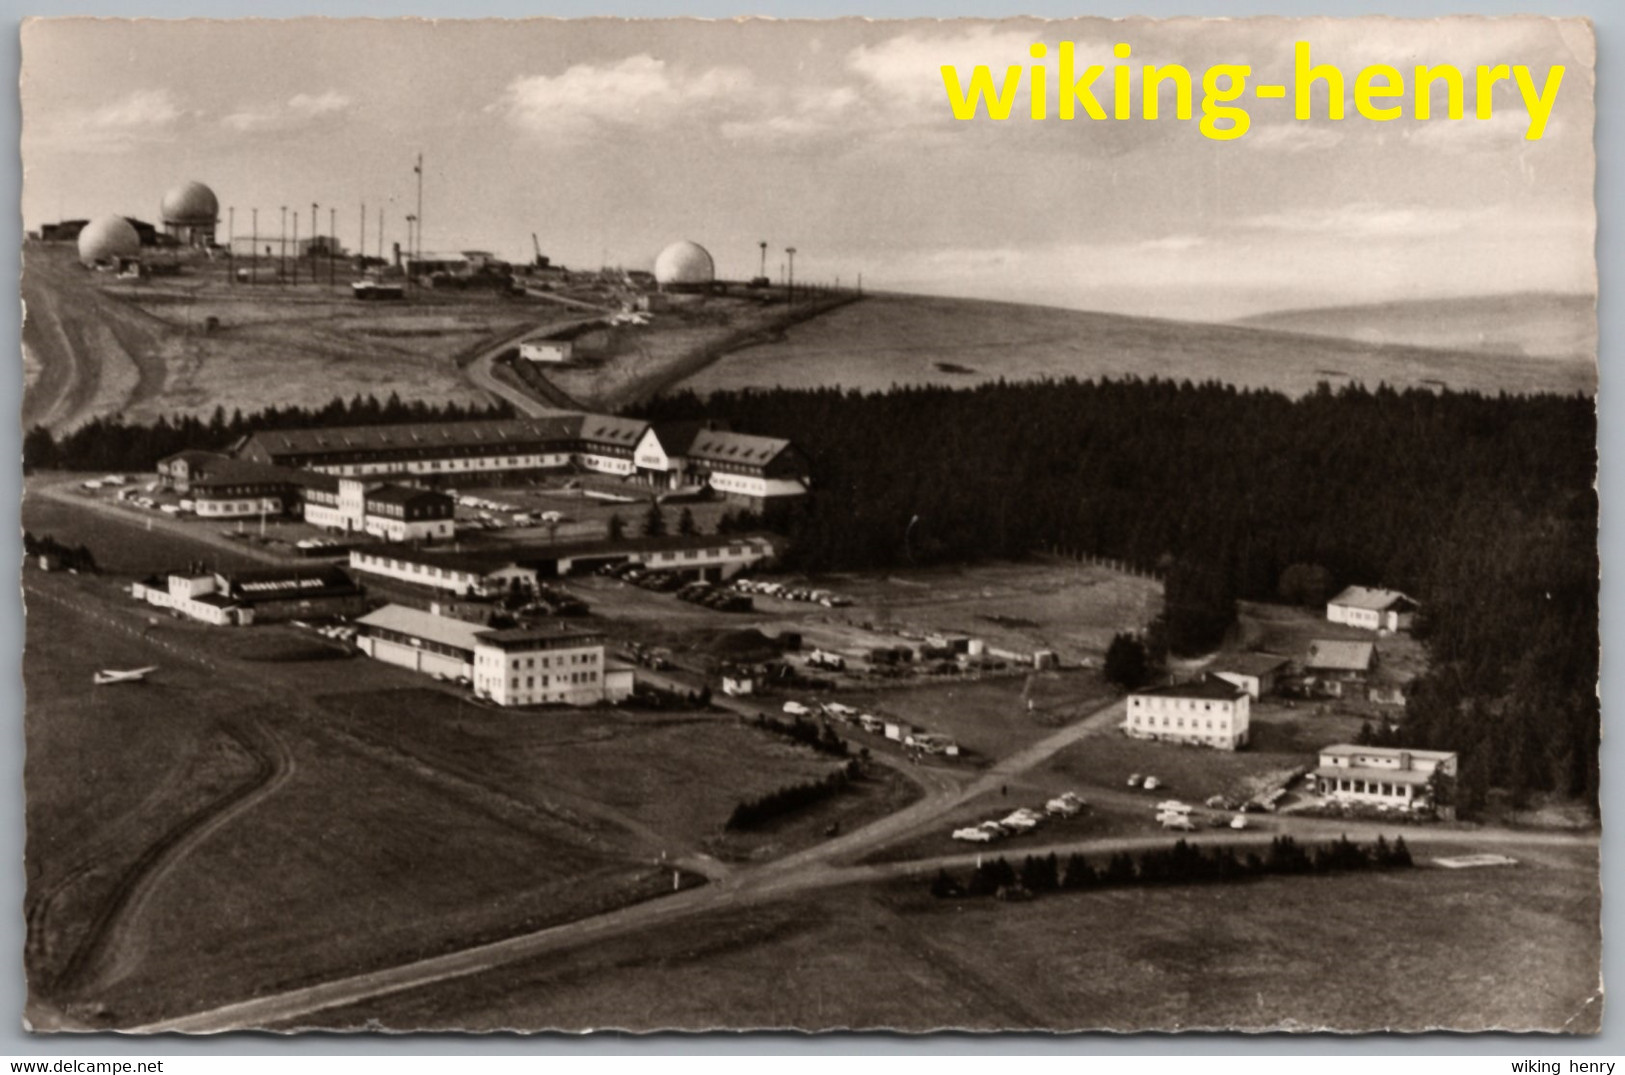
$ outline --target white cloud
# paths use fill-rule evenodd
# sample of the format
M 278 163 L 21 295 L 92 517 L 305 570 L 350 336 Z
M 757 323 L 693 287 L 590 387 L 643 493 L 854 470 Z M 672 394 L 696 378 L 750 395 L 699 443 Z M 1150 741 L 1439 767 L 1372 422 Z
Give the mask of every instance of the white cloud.
M 872 46 L 866 45 L 854 48 L 847 58 L 848 67 L 867 81 L 885 100 L 888 108 L 929 104 L 947 113 L 942 66 L 955 66 L 966 80 L 973 67 L 986 64 L 996 72 L 1011 65 L 1026 65 L 1038 62 L 1029 57 L 1028 46 L 1043 39 L 1028 31 L 1009 31 L 987 25 L 945 36 L 909 32 Z
M 1326 126 L 1320 126 L 1304 121 L 1262 124 L 1254 127 L 1241 139 L 1242 143 L 1252 148 L 1270 151 L 1293 153 L 1325 150 L 1341 144 L 1344 138 L 1342 131 Z
M 1407 238 L 1448 234 L 1493 226 L 1497 213 L 1491 209 L 1444 209 L 1433 207 L 1407 207 L 1373 203 L 1352 203 L 1331 208 L 1293 209 L 1256 216 L 1239 222 L 1243 227 L 1345 238 L 1377 239 L 1386 237 Z
M 288 106 L 292 111 L 309 116 L 321 116 L 343 111 L 349 108 L 352 103 L 351 98 L 330 89 L 322 94 L 315 96 L 300 93 L 288 100 Z
M 120 100 L 93 112 L 89 118 L 89 126 L 106 130 L 151 130 L 168 128 L 181 118 L 182 112 L 168 90 L 139 90 Z
M 608 65 L 576 64 L 557 76 L 536 75 L 514 79 L 493 109 L 506 115 L 514 124 L 531 131 L 563 136 L 582 135 L 602 125 L 659 127 L 717 105 L 736 110 L 748 104 L 754 84 L 751 74 L 740 68 L 714 67 L 697 72 L 681 71 L 648 54 L 639 54 Z
M 353 104 L 352 99 L 334 90 L 329 90 L 318 95 L 296 94 L 285 102 L 264 107 L 243 109 L 223 116 L 219 123 L 233 130 L 243 133 L 282 131 L 305 126 L 312 122 L 332 119 L 349 110 Z
M 1498 109 L 1489 120 L 1479 120 L 1470 112 L 1462 119 L 1434 119 L 1418 122 L 1416 126 L 1405 132 L 1406 141 L 1416 146 L 1451 153 L 1489 152 L 1502 154 L 1524 147 L 1537 147 L 1541 141 L 1529 142 L 1526 137 L 1531 121 L 1527 112 L 1521 109 Z M 1548 121 L 1542 138 L 1561 142 L 1564 124 L 1555 118 Z
M 173 140 L 179 129 L 197 115 L 183 109 L 168 89 L 140 89 L 98 108 L 66 113 L 56 120 L 37 120 L 30 114 L 25 126 L 25 135 L 32 145 L 69 151 L 99 153 L 121 153 L 146 144 L 160 144 Z

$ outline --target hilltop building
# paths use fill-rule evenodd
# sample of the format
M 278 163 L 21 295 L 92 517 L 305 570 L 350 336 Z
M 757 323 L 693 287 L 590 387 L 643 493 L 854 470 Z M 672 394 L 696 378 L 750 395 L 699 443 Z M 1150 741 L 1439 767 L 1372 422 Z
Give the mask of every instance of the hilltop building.
M 174 188 L 164 195 L 160 208 L 164 232 L 182 246 L 208 247 L 214 245 L 219 213 L 218 200 L 213 191 L 202 183 L 191 181 Z
M 715 279 L 714 261 L 708 251 L 698 244 L 686 239 L 668 245 L 657 255 L 653 269 L 654 279 L 661 292 L 706 292 L 711 290 Z

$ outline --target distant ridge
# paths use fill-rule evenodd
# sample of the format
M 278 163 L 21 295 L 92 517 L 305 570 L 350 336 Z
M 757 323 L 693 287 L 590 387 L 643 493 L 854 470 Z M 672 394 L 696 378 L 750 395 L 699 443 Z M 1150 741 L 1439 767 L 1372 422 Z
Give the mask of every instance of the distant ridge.
M 1524 292 L 1508 294 L 1439 299 L 1425 299 L 1278 311 L 1234 320 L 1232 324 L 1264 329 L 1351 340 L 1370 345 L 1408 345 L 1494 355 L 1511 355 L 1538 358 L 1594 359 L 1597 348 L 1595 299 L 1593 295 L 1547 292 Z
M 1597 372 L 1593 353 L 1543 355 L 1397 343 L 1371 343 L 1331 333 L 1255 324 L 1190 322 L 973 299 L 871 292 L 865 299 L 790 328 L 777 340 L 733 351 L 681 383 L 702 395 L 722 389 L 837 387 L 881 392 L 894 386 L 933 384 L 962 388 L 987 381 L 1131 377 L 1220 382 L 1302 396 L 1321 383 L 1514 393 L 1595 393 Z

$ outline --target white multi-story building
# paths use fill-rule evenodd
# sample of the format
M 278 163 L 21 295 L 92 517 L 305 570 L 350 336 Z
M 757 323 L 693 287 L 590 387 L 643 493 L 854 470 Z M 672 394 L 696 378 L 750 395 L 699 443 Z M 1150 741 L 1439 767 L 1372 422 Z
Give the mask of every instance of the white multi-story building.
M 305 521 L 313 525 L 349 533 L 362 533 L 393 542 L 448 539 L 455 534 L 455 501 L 449 495 L 431 490 L 407 486 L 391 485 L 355 478 L 334 478 L 328 475 L 311 475 L 303 494 Z
M 1407 808 L 1431 804 L 1430 786 L 1436 772 L 1453 778 L 1457 771 L 1457 755 L 1453 752 L 1340 744 L 1322 748 L 1314 776 L 1319 794 L 1339 800 Z
M 599 635 L 558 628 L 495 629 L 398 605 L 388 605 L 356 621 L 358 648 L 375 659 L 446 679 L 465 681 L 480 696 L 502 706 L 557 704 L 580 706 L 620 700 L 630 693 L 630 677 L 621 669 L 606 669 L 603 638 Z
M 1123 731 L 1131 737 L 1206 746 L 1226 750 L 1237 750 L 1248 743 L 1250 718 L 1250 698 L 1246 689 L 1221 679 L 1209 679 L 1181 685 L 1141 689 L 1128 695 Z

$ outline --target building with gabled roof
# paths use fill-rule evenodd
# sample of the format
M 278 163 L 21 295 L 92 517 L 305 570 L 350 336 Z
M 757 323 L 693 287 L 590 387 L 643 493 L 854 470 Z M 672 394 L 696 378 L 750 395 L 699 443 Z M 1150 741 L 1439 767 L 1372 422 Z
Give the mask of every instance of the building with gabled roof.
M 588 472 L 632 480 L 659 490 L 708 486 L 723 495 L 760 506 L 774 500 L 805 495 L 810 471 L 806 459 L 788 440 L 733 432 L 716 421 L 661 422 L 587 413 L 562 412 L 541 418 L 262 431 L 248 437 L 237 453 L 243 461 L 312 470 L 346 477 L 409 477 L 433 481 L 456 481 L 476 476 L 578 467 Z
M 1204 746 L 1231 751 L 1245 747 L 1249 738 L 1250 716 L 1250 694 L 1243 688 L 1215 676 L 1188 683 L 1139 689 L 1130 693 L 1126 702 L 1126 714 L 1122 728 L 1129 737 Z
M 1419 603 L 1405 594 L 1395 590 L 1351 585 L 1330 600 L 1327 605 L 1327 621 L 1378 631 L 1390 631 L 1408 630 L 1412 625 Z
M 1315 639 L 1310 642 L 1302 663 L 1306 672 L 1316 675 L 1332 675 L 1342 678 L 1357 678 L 1365 676 L 1374 670 L 1378 658 L 1375 643 L 1364 641 Z
M 1280 676 L 1291 660 L 1287 657 L 1262 653 L 1246 653 L 1224 654 L 1215 659 L 1206 669 L 1207 673 L 1243 688 L 1254 701 L 1275 691 Z

